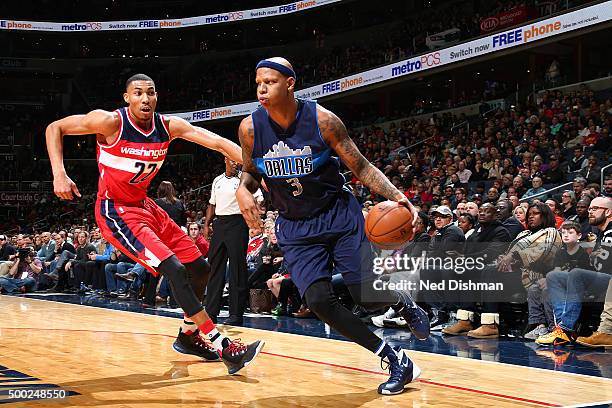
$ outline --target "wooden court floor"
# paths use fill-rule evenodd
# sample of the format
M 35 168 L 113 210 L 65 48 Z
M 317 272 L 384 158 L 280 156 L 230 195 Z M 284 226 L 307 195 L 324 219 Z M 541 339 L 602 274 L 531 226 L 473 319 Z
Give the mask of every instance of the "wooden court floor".
M 224 327 L 222 331 L 234 338 L 239 337 L 246 343 L 260 338 L 267 342 L 262 354 L 237 376 L 228 376 L 223 363 L 207 363 L 174 352 L 171 347 L 179 323 L 177 319 L 24 298 L 0 296 L 0 392 L 16 384 L 53 384 L 78 394 L 63 399 L 20 402 L 9 401 L 7 407 L 182 407 L 348 407 L 534 407 L 577 406 L 612 400 L 612 380 L 574 374 L 412 351 L 410 356 L 424 370 L 421 379 L 399 396 L 383 397 L 376 393 L 376 387 L 387 378 L 379 365 L 380 361 L 359 347 L 347 342 L 244 328 Z M 1 395 L 0 401 L 6 401 L 7 395 Z

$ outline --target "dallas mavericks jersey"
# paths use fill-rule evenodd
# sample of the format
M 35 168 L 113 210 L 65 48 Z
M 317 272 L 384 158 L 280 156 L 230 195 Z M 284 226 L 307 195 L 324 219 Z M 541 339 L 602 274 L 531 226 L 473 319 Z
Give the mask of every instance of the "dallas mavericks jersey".
M 290 219 L 301 219 L 313 216 L 329 206 L 338 196 L 344 184 L 344 177 L 339 173 L 339 161 L 332 155 L 333 151 L 324 141 L 320 132 L 317 120 L 317 105 L 315 101 L 298 99 L 298 109 L 296 118 L 292 125 L 285 131 L 269 118 L 267 111 L 261 106 L 251 114 L 254 128 L 254 137 L 252 159 L 258 170 L 262 175 L 270 191 L 272 204 L 283 217 Z

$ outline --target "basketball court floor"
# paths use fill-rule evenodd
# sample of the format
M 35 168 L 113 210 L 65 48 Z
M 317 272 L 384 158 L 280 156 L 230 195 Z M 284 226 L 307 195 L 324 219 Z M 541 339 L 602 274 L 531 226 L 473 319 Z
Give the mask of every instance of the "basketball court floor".
M 356 345 L 344 340 L 316 319 L 257 317 L 246 318 L 245 327 L 220 326 L 226 335 L 248 342 L 261 338 L 267 343 L 259 357 L 236 376 L 228 376 L 224 363 L 208 363 L 174 352 L 171 346 L 178 329 L 178 314 L 143 310 L 138 304 L 72 295 L 52 296 L 30 295 L 26 296 L 0 296 L 0 402 L 9 407 L 282 407 L 519 407 L 608 406 L 612 401 L 612 353 L 569 348 L 558 351 L 534 348 L 532 344 L 510 339 L 496 341 L 432 336 L 426 342 L 418 342 L 405 331 L 385 329 L 379 332 L 393 344 L 402 344 L 411 350 L 409 355 L 423 370 L 422 377 L 399 396 L 383 397 L 376 393 L 377 385 L 387 379 L 378 359 Z M 61 390 L 66 396 L 61 399 L 19 400 L 15 390 Z

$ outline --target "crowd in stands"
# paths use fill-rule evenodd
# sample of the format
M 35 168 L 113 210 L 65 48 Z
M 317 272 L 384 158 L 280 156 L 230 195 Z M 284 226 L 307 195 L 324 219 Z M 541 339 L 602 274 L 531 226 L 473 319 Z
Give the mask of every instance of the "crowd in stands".
M 266 26 L 256 35 L 246 34 L 240 24 L 228 25 L 217 35 L 190 33 L 178 34 L 170 29 L 160 36 L 152 34 L 129 40 L 127 36 L 110 33 L 109 43 L 116 58 L 103 67 L 97 61 L 90 67 L 85 60 L 77 77 L 77 83 L 96 107 L 114 107 L 120 99 L 121 80 L 138 71 L 144 71 L 156 80 L 162 109 L 168 111 L 208 108 L 228 104 L 253 100 L 254 67 L 258 60 L 269 56 L 270 48 L 286 45 L 289 39 L 277 33 L 287 31 L 280 21 L 280 28 L 275 25 Z M 427 36 L 453 28 L 459 30 L 456 41 L 473 38 L 481 34 L 480 20 L 503 11 L 526 5 L 531 12 L 529 18 L 537 18 L 550 11 L 537 2 L 525 1 L 474 2 L 469 0 L 447 2 L 408 13 L 397 5 L 386 11 L 367 5 L 356 7 L 354 3 L 330 6 L 348 18 L 337 19 L 334 12 L 306 16 L 306 22 L 316 18 L 312 31 L 302 26 L 302 19 L 297 24 L 296 36 L 306 32 L 306 38 L 292 36 L 291 42 L 304 41 L 303 45 L 282 52 L 298 69 L 297 88 L 304 88 L 403 59 L 429 50 L 425 40 Z M 83 57 L 96 57 L 95 50 L 101 49 L 99 57 L 108 57 L 112 51 L 100 48 L 106 43 L 88 39 L 79 45 L 92 41 Z M 48 45 L 37 48 L 49 50 L 54 58 L 75 56 L 64 56 L 60 54 L 78 47 Z M 178 51 L 191 50 L 189 64 L 179 58 L 158 59 L 154 65 L 150 60 L 156 55 L 176 57 Z M 356 44 L 351 35 L 346 35 L 346 31 L 363 29 L 368 26 L 372 32 Z M 575 2 L 555 2 L 555 11 L 576 6 Z M 323 38 L 341 34 L 343 39 L 329 44 Z M 222 51 L 211 64 L 206 55 L 213 51 Z M 463 95 L 450 104 L 461 104 L 464 99 L 473 99 L 474 95 Z M 11 48 L 27 53 L 28 47 L 25 43 Z M 206 38 L 208 43 L 218 41 L 218 45 L 200 44 L 199 38 Z M 120 82 L 113 84 L 108 82 L 108 78 L 117 78 Z M 235 37 L 241 39 L 234 46 L 229 42 Z M 166 45 L 164 37 L 174 39 Z M 296 22 L 285 22 L 291 27 L 296 26 Z M 52 35 L 47 39 L 41 37 L 40 41 L 51 41 Z M 380 29 L 381 24 L 394 29 Z M 488 91 L 483 88 L 478 95 Z
M 595 93 L 584 86 L 575 92 L 548 91 L 541 94 L 535 104 L 502 109 L 487 117 L 466 118 L 472 122 L 469 134 L 463 128 L 450 132 L 451 117 L 434 117 L 430 120 L 410 120 L 351 129 L 349 133 L 360 149 L 420 210 L 414 238 L 401 252 L 417 257 L 424 249 L 428 256 L 475 257 L 487 254 L 486 268 L 473 274 L 484 281 L 502 281 L 516 298 L 492 297 L 489 291 L 471 291 L 466 298 L 457 299 L 440 292 L 424 292 L 421 299 L 428 304 L 433 323 L 447 335 L 465 334 L 478 338 L 493 338 L 505 333 L 512 324 L 503 306 L 522 298 L 528 309 L 524 315 L 525 337 L 541 344 L 564 343 L 574 340 L 589 322 L 581 320 L 582 304 L 602 305 L 612 269 L 606 254 L 612 242 L 612 175 L 606 175 L 603 185 L 599 183 L 603 166 L 609 163 L 612 104 L 608 91 Z M 76 291 L 134 300 L 153 306 L 157 296 L 172 304 L 171 290 L 162 282 L 152 281 L 149 274 L 102 239 L 92 222 L 85 226 L 79 222 L 65 229 L 35 230 L 12 236 L 0 236 L 0 288 L 9 293 L 37 290 Z M 250 289 L 270 290 L 278 300 L 273 314 L 311 315 L 291 283 L 291 272 L 286 269 L 274 235 L 275 209 L 261 209 L 266 224 L 262 235 L 252 230 L 247 257 Z M 173 178 L 185 202 L 184 226 L 196 243 L 207 239 L 201 235 L 207 200 L 201 190 L 193 190 L 222 171 L 222 167 L 212 168 L 209 160 L 207 173 L 197 175 L 197 170 L 179 177 L 172 167 L 158 179 Z M 366 212 L 382 199 L 354 178 L 346 182 Z M 402 326 L 406 324 L 390 311 L 373 319 L 373 324 Z M 437 268 L 423 270 L 431 280 L 447 280 L 455 271 Z M 349 303 L 340 276 L 334 276 L 334 287 L 343 302 Z M 93 203 L 94 184 L 83 176 L 81 188 Z M 83 206 L 83 213 L 92 221 L 91 207 Z M 416 150 L 404 148 L 422 141 Z M 594 340 L 582 337 L 582 343 Z

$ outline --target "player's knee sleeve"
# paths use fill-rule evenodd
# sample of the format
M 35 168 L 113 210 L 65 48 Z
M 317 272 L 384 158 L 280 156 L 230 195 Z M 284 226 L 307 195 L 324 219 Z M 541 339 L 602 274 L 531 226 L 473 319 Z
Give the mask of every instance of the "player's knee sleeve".
M 200 300 L 196 297 L 187 277 L 187 271 L 184 265 L 180 263 L 177 257 L 174 255 L 169 258 L 160 263 L 160 264 L 156 269 L 164 276 L 168 279 L 170 285 L 177 303 L 179 304 L 187 316 L 192 316 L 203 310 Z
M 314 283 L 309 286 L 305 293 L 306 302 L 310 310 L 318 316 L 322 321 L 327 322 L 333 321 L 334 308 L 339 305 L 337 298 L 334 295 L 332 286 L 330 281 L 322 280 Z
M 186 273 L 195 294 L 197 298 L 201 301 L 204 295 L 208 281 L 211 268 L 207 261 L 202 257 L 200 257 L 192 262 L 185 264 Z

